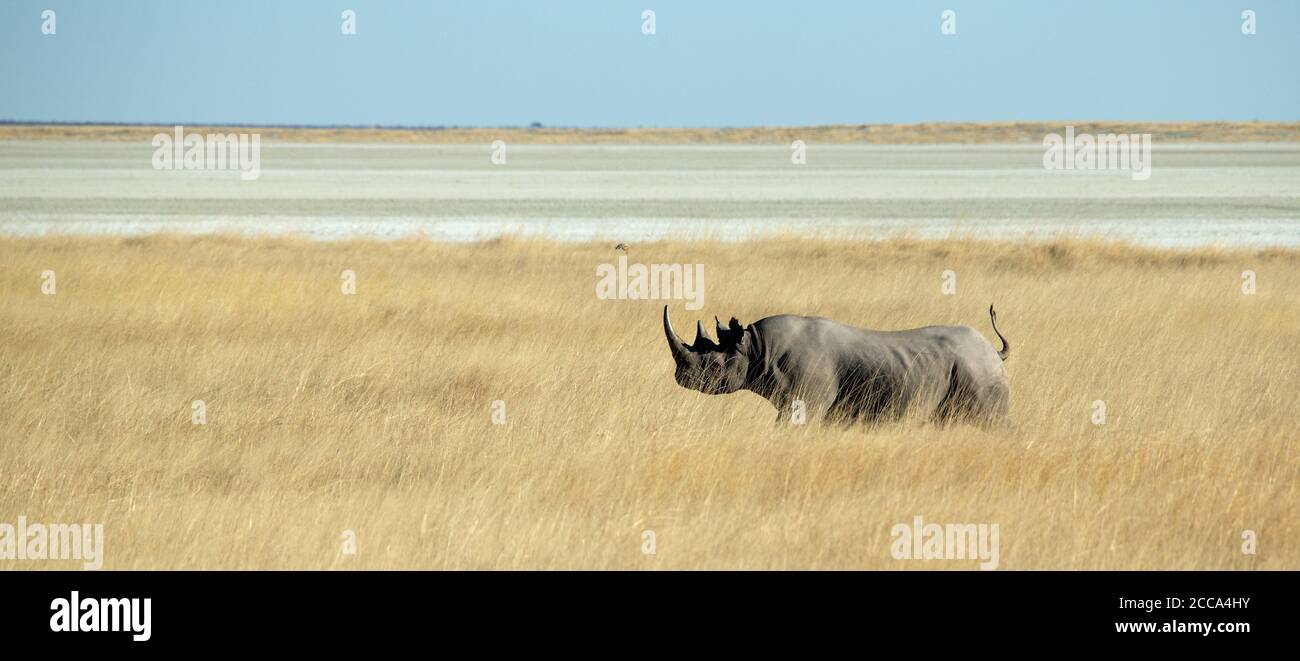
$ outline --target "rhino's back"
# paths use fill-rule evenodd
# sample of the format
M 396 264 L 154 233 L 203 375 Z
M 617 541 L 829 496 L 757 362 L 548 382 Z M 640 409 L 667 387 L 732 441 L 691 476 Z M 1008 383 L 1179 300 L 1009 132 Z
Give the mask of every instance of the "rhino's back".
M 979 332 L 968 326 L 929 326 L 911 329 L 887 331 L 864 329 L 822 317 L 808 317 L 793 315 L 778 315 L 754 323 L 769 350 L 812 363 L 834 363 L 843 368 L 850 365 L 912 373 L 935 366 L 950 368 L 955 361 L 968 364 L 971 369 L 982 373 L 1001 366 L 996 351 Z

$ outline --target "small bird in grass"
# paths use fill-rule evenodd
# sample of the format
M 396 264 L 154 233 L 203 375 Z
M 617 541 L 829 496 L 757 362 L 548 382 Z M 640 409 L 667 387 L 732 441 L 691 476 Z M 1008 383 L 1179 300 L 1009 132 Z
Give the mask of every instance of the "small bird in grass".
M 614 249 L 622 251 L 627 254 L 629 246 L 625 243 L 621 242 L 614 246 Z

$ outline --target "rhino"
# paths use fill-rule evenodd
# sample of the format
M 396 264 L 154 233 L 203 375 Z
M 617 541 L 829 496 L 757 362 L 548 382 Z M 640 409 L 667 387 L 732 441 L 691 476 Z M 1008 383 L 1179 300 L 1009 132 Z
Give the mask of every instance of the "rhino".
M 1003 363 L 1009 357 L 1010 344 L 997 328 L 996 313 L 990 304 L 989 318 L 1002 347 L 999 351 L 976 330 L 968 326 L 934 326 L 894 331 L 867 330 L 826 318 L 789 315 L 768 316 L 744 327 L 734 316 L 725 327 L 715 316 L 717 341 L 709 336 L 702 322 L 697 322 L 696 340 L 689 346 L 676 334 L 665 305 L 662 325 L 676 365 L 675 378 L 679 386 L 709 394 L 729 394 L 746 389 L 767 399 L 777 410 L 777 424 L 787 423 L 797 409 L 809 420 L 836 424 L 875 423 L 896 420 L 913 411 L 940 424 L 962 420 L 987 425 L 1006 421 L 1009 408 L 1009 382 Z

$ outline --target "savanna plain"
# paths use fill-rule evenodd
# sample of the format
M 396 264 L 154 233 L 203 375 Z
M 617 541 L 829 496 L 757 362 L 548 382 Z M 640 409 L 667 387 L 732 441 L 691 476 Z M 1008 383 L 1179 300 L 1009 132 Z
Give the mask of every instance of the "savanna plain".
M 678 388 L 660 322 L 661 301 L 598 299 L 595 268 L 619 256 L 608 242 L 559 243 L 531 237 L 456 244 L 427 240 L 339 241 L 164 234 L 138 237 L 3 237 L 0 247 L 0 520 L 105 523 L 104 568 L 789 568 L 972 569 L 977 561 L 897 561 L 890 556 L 890 527 L 913 521 L 999 524 L 1002 569 L 1082 568 L 1275 569 L 1300 567 L 1300 539 L 1296 393 L 1300 391 L 1300 252 L 1283 249 L 1164 249 L 1087 241 L 839 240 L 773 236 L 745 242 L 662 240 L 632 244 L 630 262 L 705 264 L 705 306 L 696 312 L 670 301 L 678 330 L 732 315 L 747 323 L 778 313 L 811 314 L 879 330 L 966 323 L 993 339 L 985 310 L 994 302 L 1010 342 L 1011 419 L 1006 427 L 937 426 L 911 421 L 874 427 L 776 426 L 774 409 L 754 394 L 708 396 Z M 57 293 L 43 294 L 41 273 L 56 272 Z M 1247 529 L 1259 536 L 1255 556 L 1241 551 Z M 343 271 L 356 274 L 356 294 L 342 293 Z M 206 424 L 192 424 L 194 401 L 206 406 Z M 942 293 L 944 271 L 955 274 L 956 293 Z M 646 530 L 655 531 L 655 554 L 642 553 Z M 1243 271 L 1254 272 L 1255 294 L 1243 293 Z M 356 554 L 341 552 L 347 530 L 355 534 Z

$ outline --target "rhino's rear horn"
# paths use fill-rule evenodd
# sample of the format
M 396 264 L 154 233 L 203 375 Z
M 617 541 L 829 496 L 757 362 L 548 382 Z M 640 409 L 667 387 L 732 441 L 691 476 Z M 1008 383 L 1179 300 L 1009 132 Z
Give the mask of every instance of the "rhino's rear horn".
M 708 334 L 701 320 L 697 322 L 697 333 L 696 338 L 691 348 L 696 351 L 702 351 L 715 349 L 717 345 Z

